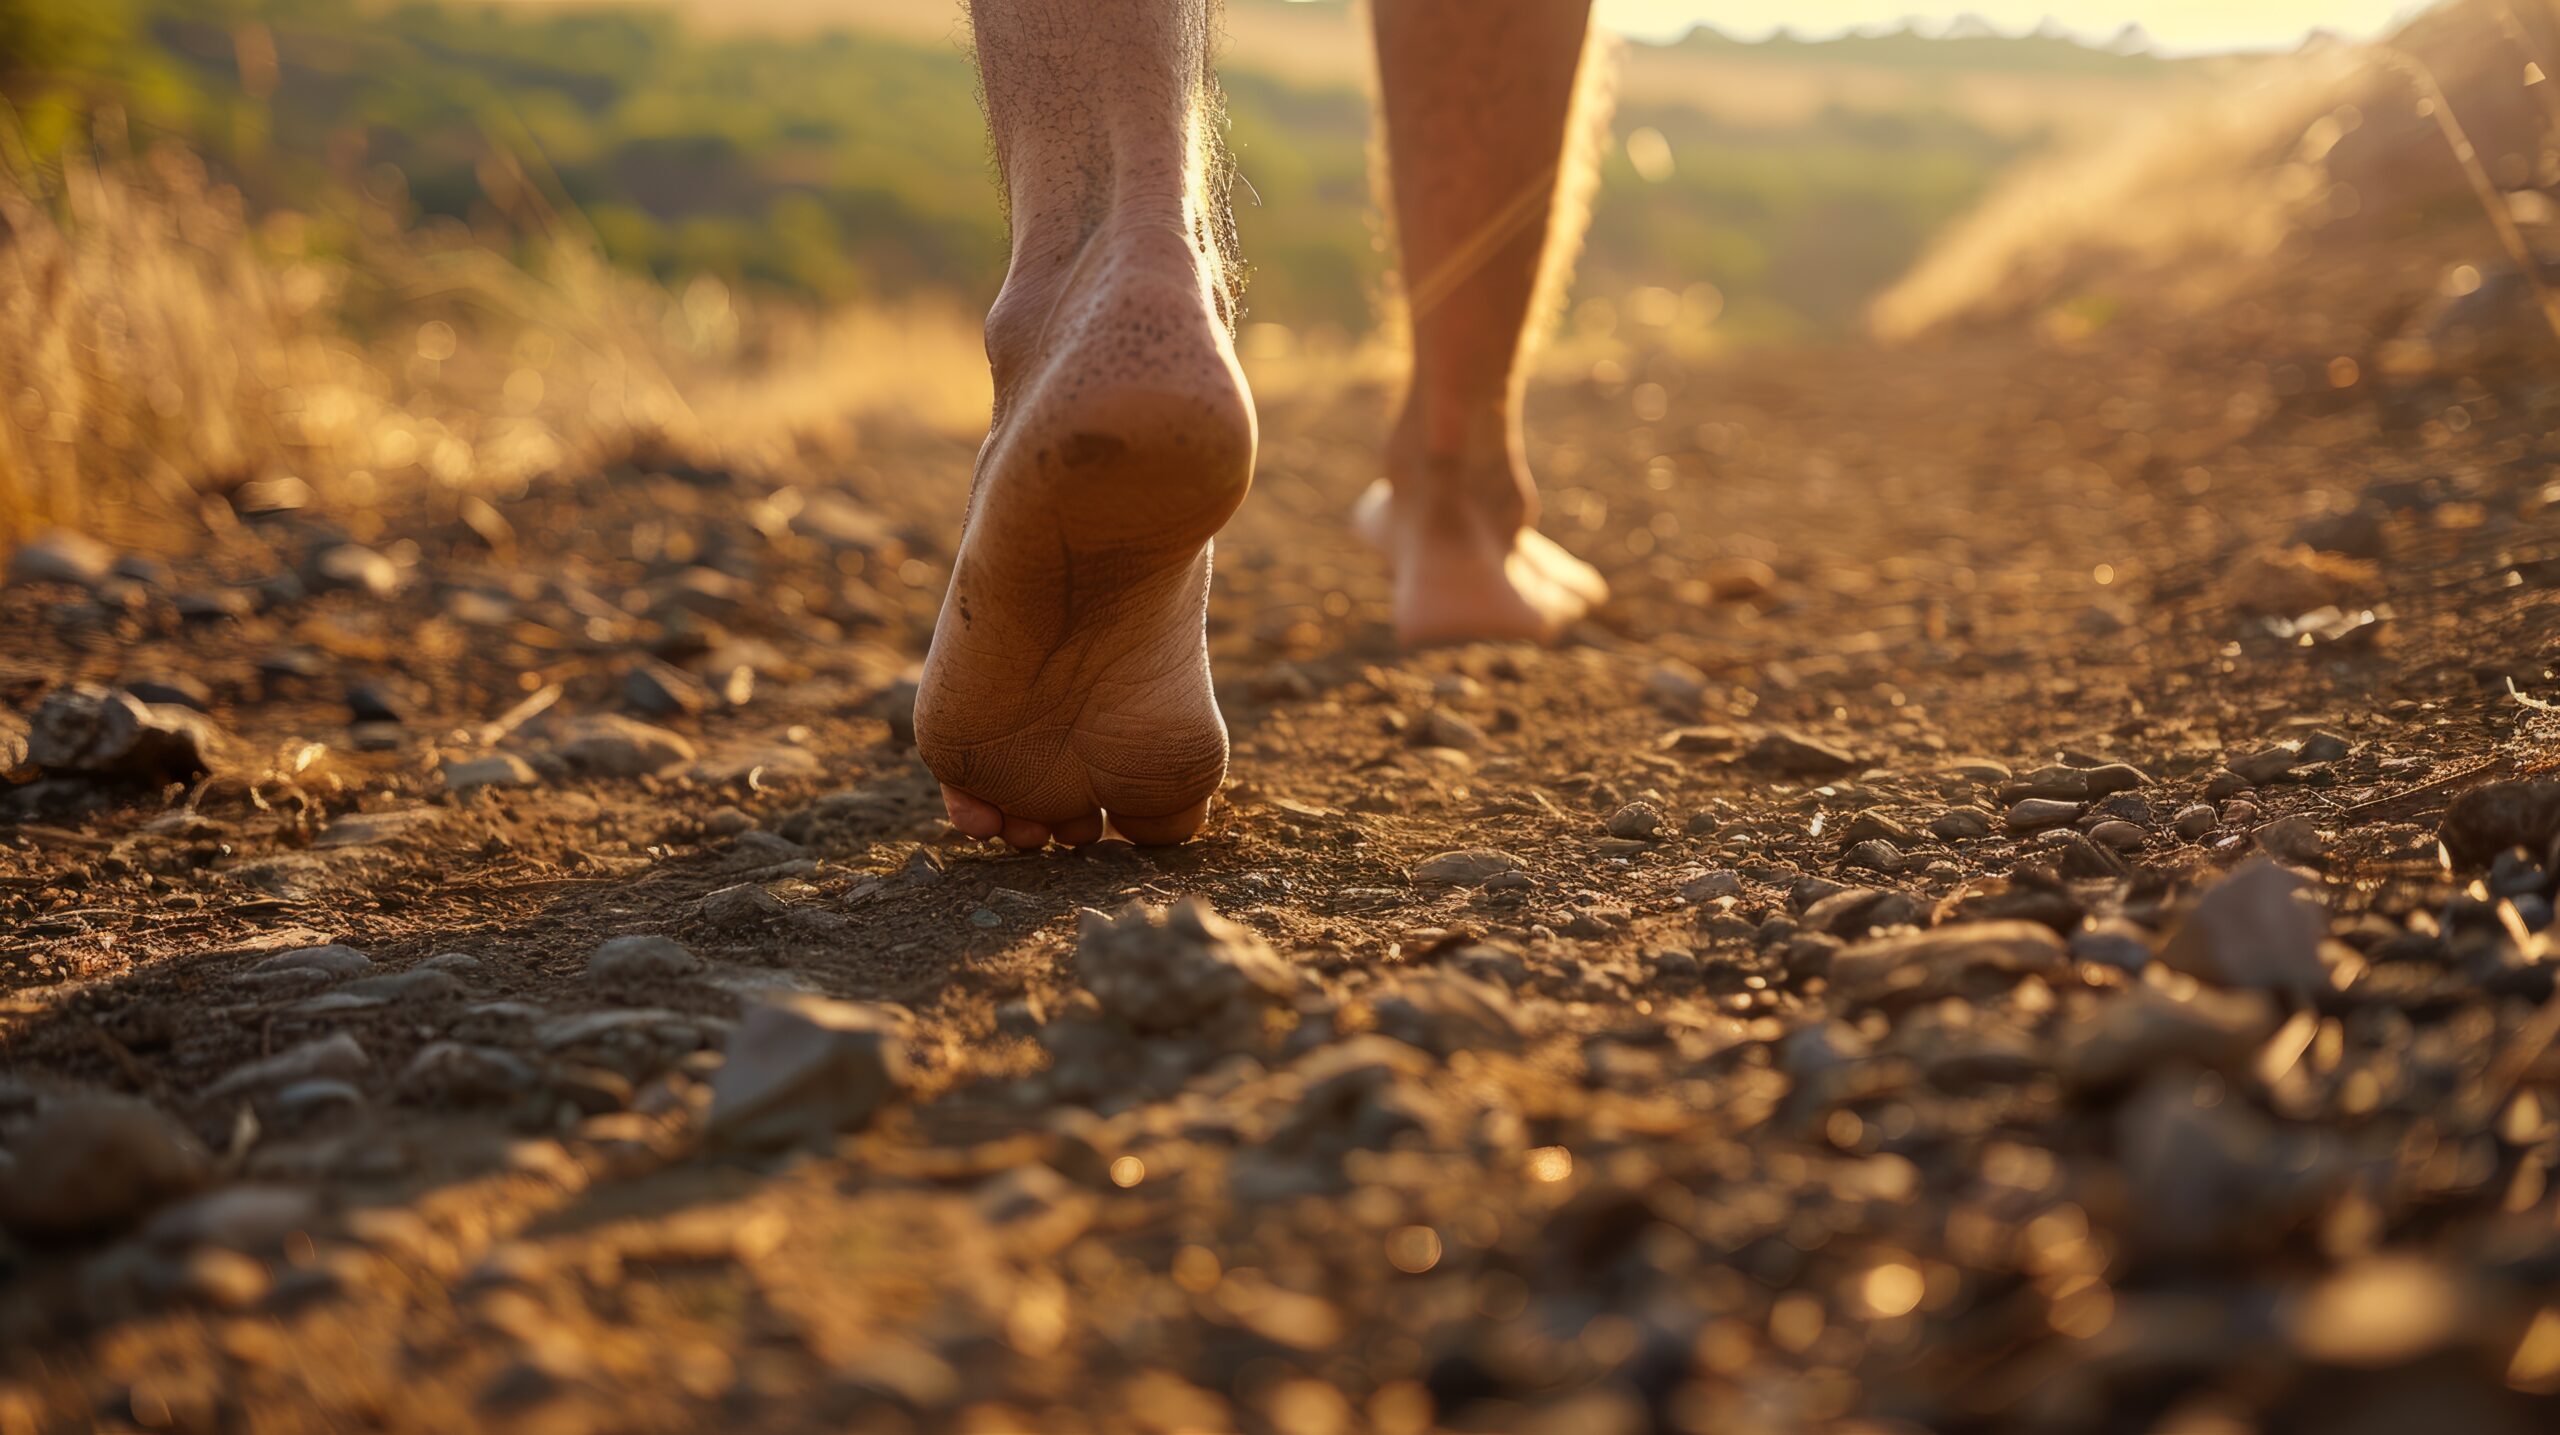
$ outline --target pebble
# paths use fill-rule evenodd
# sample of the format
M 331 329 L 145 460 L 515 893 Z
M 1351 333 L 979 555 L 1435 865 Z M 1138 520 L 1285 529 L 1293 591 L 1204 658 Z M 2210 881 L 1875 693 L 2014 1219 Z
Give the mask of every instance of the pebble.
M 82 684 L 54 689 L 38 707 L 28 726 L 26 760 L 45 772 L 154 781 L 188 779 L 213 769 L 229 743 L 225 735 L 210 719 L 192 709 L 175 705 L 146 703 L 129 694 Z
M 718 1144 L 757 1150 L 830 1139 L 835 1133 L 860 1127 L 909 1085 L 909 1067 L 898 1013 L 885 1006 L 802 995 L 781 997 L 751 1005 L 727 1046 L 728 1058 L 712 1078 L 712 1102 L 706 1121 L 706 1138 Z
M 1971 840 L 1989 836 L 1994 828 L 1988 815 L 1975 808 L 1965 807 L 1952 809 L 1931 821 L 1929 828 L 1934 835 L 1949 841 Z
M 2256 846 L 2279 860 L 2291 862 L 2310 862 L 2319 858 L 2324 848 L 2324 839 L 2313 819 L 2304 815 L 2293 815 L 2268 822 L 2256 828 L 2252 835 Z
M 2137 924 L 2121 918 L 2103 918 L 2095 920 L 2071 936 L 2068 945 L 2071 956 L 2076 960 L 2110 967 L 2129 972 L 2138 972 L 2152 961 L 2152 955 L 2149 934 Z
M 592 951 L 585 968 L 588 982 L 601 985 L 628 984 L 684 976 L 701 970 L 702 961 L 680 944 L 665 936 L 654 934 L 633 934 L 608 939 Z
M 539 1075 L 533 1063 L 505 1048 L 442 1039 L 420 1049 L 399 1076 L 395 1087 L 403 1100 L 426 1105 L 470 1105 L 510 1100 L 530 1090 Z
M 266 1296 L 272 1284 L 265 1263 L 241 1253 L 214 1245 L 191 1250 L 179 1261 L 170 1281 L 172 1295 L 233 1313 L 247 1309 Z
M 1510 994 L 1498 985 L 1446 970 L 1418 973 L 1397 983 L 1373 1004 L 1378 1030 L 1407 1044 L 1445 1057 L 1459 1050 L 1508 1050 L 1518 1048 L 1526 1034 L 1526 1023 Z
M 444 786 L 450 791 L 461 792 L 487 787 L 533 786 L 539 779 L 531 765 L 518 755 L 501 753 L 460 760 L 447 760 L 443 765 L 441 773 Z
M 725 927 L 755 925 L 786 915 L 789 907 L 782 899 L 757 883 L 737 883 L 706 894 L 699 904 L 702 915 Z
M 2036 922 L 2010 919 L 1955 924 L 1920 932 L 1872 939 L 1847 948 L 1832 961 L 1829 975 L 1835 991 L 1852 1000 L 1871 1001 L 1887 998 L 1920 999 L 1953 993 L 1969 972 L 1986 969 L 2014 975 L 2057 973 L 2067 965 L 2068 949 L 2053 929 Z
M 2304 763 L 2328 763 L 2344 759 L 2351 751 L 2350 744 L 2340 735 L 2324 730 L 2315 732 L 2303 741 L 2299 756 Z
M 2081 809 L 2079 803 L 2045 798 L 2027 798 L 2012 805 L 2004 816 L 2004 825 L 2012 832 L 2021 833 L 2038 831 L 2071 823 L 2079 816 Z
M 2495 782 L 2462 794 L 2453 801 L 2440 826 L 2439 835 L 2447 853 L 2465 869 L 2484 866 L 2509 848 L 2523 848 L 2540 860 L 2560 841 L 2560 777 Z
M 2181 808 L 2173 818 L 2173 830 L 2181 837 L 2191 841 L 2202 838 L 2215 828 L 2219 820 L 2215 809 L 2209 804 L 2197 803 Z
M 274 1087 L 309 1078 L 327 1077 L 352 1078 L 370 1070 L 372 1063 L 361 1043 L 352 1035 L 342 1032 L 310 1040 L 270 1056 L 235 1068 L 205 1090 L 204 1095 L 213 1098 Z
M 2005 784 L 2013 778 L 2012 768 L 1999 761 L 1982 757 L 1961 757 L 1940 765 L 1935 771 L 1941 775 L 1982 784 Z
M 2139 850 L 2147 840 L 2147 835 L 2142 827 L 2133 822 L 2117 819 L 2100 822 L 2088 830 L 2088 835 L 2092 840 L 2117 851 L 2130 852 Z
M 1741 896 L 1744 889 L 1740 874 L 1731 871 L 1717 870 L 1707 872 L 1686 882 L 1680 890 L 1683 898 L 1695 904 L 1703 905 L 1724 898 Z
M 1465 752 L 1481 749 L 1488 742 L 1484 730 L 1472 721 L 1446 709 L 1434 707 L 1411 729 L 1414 746 L 1447 748 Z
M 160 677 L 130 681 L 123 684 L 123 691 L 148 704 L 169 704 L 209 713 L 214 699 L 209 687 L 200 680 L 185 674 L 171 674 Z
M 1284 1002 L 1299 989 L 1298 974 L 1255 933 L 1223 918 L 1198 898 L 1188 898 L 1165 910 L 1134 902 L 1114 917 L 1088 908 L 1080 913 L 1075 961 L 1079 978 L 1107 1013 L 1143 1033 L 1181 1030 L 1248 1004 Z
M 344 978 L 371 970 L 373 963 L 364 953 L 342 944 L 325 944 L 281 952 L 265 958 L 250 968 L 251 974 L 267 974 L 283 972 L 315 972 L 331 978 Z
M 2226 769 L 2251 785 L 2262 786 L 2272 782 L 2290 772 L 2305 761 L 2299 746 L 2279 743 L 2245 755 L 2229 758 L 2225 764 Z
M 276 1093 L 272 1103 L 273 1109 L 288 1122 L 303 1120 L 321 1112 L 340 1107 L 353 1108 L 363 1105 L 364 1095 L 360 1088 L 349 1082 L 334 1078 L 313 1078 L 288 1084 Z
M 712 705 L 713 695 L 699 680 L 672 665 L 653 659 L 644 659 L 625 673 L 621 685 L 623 701 L 635 711 L 656 718 L 698 715 Z
M 1845 749 L 1788 729 L 1771 729 L 1743 750 L 1740 760 L 1746 764 L 1770 769 L 1785 775 L 1799 777 L 1825 777 L 1841 775 L 1855 770 L 1859 765 L 1857 757 Z
M 562 726 L 554 750 L 573 771 L 592 776 L 627 778 L 658 774 L 694 761 L 698 754 L 693 744 L 676 733 L 615 713 L 578 716 Z
M 30 1239 L 78 1238 L 123 1230 L 157 1207 L 202 1185 L 211 1175 L 211 1156 L 191 1133 L 149 1103 L 124 1097 L 85 1095 L 56 1100 L 39 1108 L 32 1122 L 10 1132 L 9 1149 L 15 1163 L 0 1167 L 0 1228 Z
M 2159 953 L 2167 967 L 2227 988 L 2281 990 L 2307 995 L 2327 986 L 2327 969 L 2319 950 L 2326 926 L 2321 908 L 2303 900 L 2309 884 L 2277 864 L 2262 857 L 2249 861 L 2198 897 L 2179 920 Z
M 1878 838 L 1857 843 L 1845 853 L 1842 860 L 1845 866 L 1888 874 L 1900 871 L 1908 863 L 1905 855 L 1891 842 Z
M 399 567 L 382 554 L 357 543 L 339 543 L 318 551 L 311 562 L 310 575 L 317 587 L 355 590 L 376 598 L 386 598 L 398 590 L 401 580 Z
M 1885 814 L 1873 811 L 1864 811 L 1852 818 L 1840 831 L 1839 840 L 1845 847 L 1872 840 L 1880 840 L 1902 847 L 1916 841 L 1916 835 L 1909 827 Z
M 1649 840 L 1662 830 L 1665 818 L 1660 809 L 1651 802 L 1633 801 L 1619 808 L 1606 819 L 1604 826 L 1610 836 L 1630 840 Z
M 1443 853 L 1425 860 L 1412 870 L 1411 879 L 1417 885 L 1480 887 L 1497 876 L 1522 870 L 1524 864 L 1511 854 L 1493 849 L 1470 849 Z
M 105 582 L 112 573 L 115 557 L 113 550 L 84 534 L 57 528 L 39 534 L 13 551 L 5 578 L 9 585 L 48 583 L 94 588 Z

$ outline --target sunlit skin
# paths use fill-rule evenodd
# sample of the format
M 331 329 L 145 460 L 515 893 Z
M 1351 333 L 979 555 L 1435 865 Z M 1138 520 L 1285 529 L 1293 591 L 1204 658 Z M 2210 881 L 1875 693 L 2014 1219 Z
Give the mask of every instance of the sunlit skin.
M 1200 829 L 1226 770 L 1228 739 L 1211 687 L 1205 632 L 1212 540 L 1246 498 L 1258 439 L 1253 404 L 1231 346 L 1233 250 L 1224 169 L 1214 139 L 1215 0 L 972 0 L 978 59 L 1013 231 L 1009 274 L 986 322 L 996 404 L 917 702 L 916 739 L 958 830 L 1023 848 L 1091 842 L 1110 829 L 1138 843 L 1180 842 Z M 1522 375 L 1532 318 L 1576 236 L 1557 218 L 1590 0 L 1379 0 L 1372 6 L 1391 201 L 1412 319 L 1413 375 L 1379 463 L 1382 481 L 1348 520 L 1393 569 L 1395 631 L 1411 645 L 1490 639 L 1552 641 L 1607 596 L 1598 574 L 1540 533 L 1519 431 Z

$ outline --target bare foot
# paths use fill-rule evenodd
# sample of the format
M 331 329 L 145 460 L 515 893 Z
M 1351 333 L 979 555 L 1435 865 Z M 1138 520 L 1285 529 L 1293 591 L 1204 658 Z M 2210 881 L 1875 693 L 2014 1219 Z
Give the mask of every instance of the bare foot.
M 958 560 L 924 668 L 916 709 L 917 747 L 940 781 L 950 819 L 963 833 L 1023 847 L 1094 841 L 1109 827 L 1139 843 L 1178 842 L 1198 831 L 1226 769 L 1227 734 L 1211 688 L 1205 633 L 1211 539 L 1244 499 L 1257 443 L 1253 408 L 1222 321 L 1215 264 L 1176 229 L 1122 226 L 1096 232 L 1069 267 L 1038 290 L 1010 279 L 988 326 L 998 394 L 995 423 L 981 452 Z
M 1608 586 L 1596 571 L 1521 519 L 1512 505 L 1476 501 L 1469 493 L 1379 480 L 1356 503 L 1351 521 L 1356 535 L 1385 554 L 1394 572 L 1393 619 L 1398 640 L 1411 647 L 1489 639 L 1555 642 L 1570 624 L 1607 601 Z

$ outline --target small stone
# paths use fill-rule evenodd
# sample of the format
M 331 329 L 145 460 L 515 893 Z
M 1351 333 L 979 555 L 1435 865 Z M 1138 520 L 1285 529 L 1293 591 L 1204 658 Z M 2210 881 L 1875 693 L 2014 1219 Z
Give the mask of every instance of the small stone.
M 2117 851 L 2130 852 L 2139 850 L 2147 841 L 2147 834 L 2141 826 L 2133 822 L 2115 819 L 2100 822 L 2088 830 L 2088 835 L 2092 840 Z
M 1907 863 L 1905 856 L 1893 843 L 1882 839 L 1872 839 L 1855 844 L 1843 856 L 1843 866 L 1889 874 L 1900 871 Z
M 1439 854 L 1417 865 L 1411 873 L 1412 881 L 1418 885 L 1477 887 L 1502 875 L 1523 870 L 1524 865 L 1517 857 L 1494 849 L 1469 849 Z
M 2441 824 L 2439 835 L 2448 855 L 2464 869 L 2486 866 L 2501 852 L 2521 847 L 2540 861 L 2560 842 L 2560 777 L 2495 782 L 2465 793 L 2454 800 Z
M 712 705 L 713 695 L 697 678 L 665 662 L 646 658 L 624 673 L 621 685 L 623 701 L 635 711 L 656 718 L 698 715 Z
M 713 1099 L 704 1132 L 712 1142 L 750 1150 L 829 1140 L 834 1134 L 859 1127 L 908 1086 L 909 1072 L 899 1016 L 887 1007 L 803 995 L 780 997 L 751 1005 L 727 1046 L 728 1056 L 712 1079 Z
M 238 1093 L 258 1091 L 305 1079 L 325 1077 L 344 1078 L 359 1076 L 370 1070 L 372 1063 L 361 1043 L 351 1034 L 341 1032 L 308 1041 L 266 1058 L 239 1066 L 204 1090 L 207 1097 L 216 1098 Z
M 753 926 L 785 916 L 789 909 L 784 901 L 761 885 L 750 882 L 720 888 L 706 895 L 699 904 L 702 915 L 721 926 Z
M 692 743 L 676 733 L 617 714 L 592 714 L 571 720 L 563 728 L 555 750 L 571 770 L 587 775 L 607 777 L 636 777 L 661 773 L 694 761 L 698 755 Z
M 702 962 L 686 948 L 669 938 L 654 934 L 631 934 L 610 939 L 596 947 L 587 962 L 586 973 L 589 982 L 602 985 L 638 983 L 684 976 L 701 970 Z
M 1298 990 L 1297 974 L 1253 932 L 1225 919 L 1194 897 L 1165 910 L 1134 903 L 1113 917 L 1088 908 L 1080 914 L 1075 966 L 1083 983 L 1107 1012 L 1142 1032 L 1181 1030 L 1249 1003 L 1283 1002 Z
M 2004 787 L 2002 797 L 2013 802 L 2030 798 L 2076 802 L 2092 797 L 2088 772 L 2083 769 L 2059 765 L 2049 765 L 2034 770 Z
M 470 1105 L 511 1100 L 530 1090 L 539 1074 L 532 1063 L 504 1048 L 448 1040 L 432 1042 L 419 1050 L 395 1084 L 402 1100 L 429 1105 Z
M 163 676 L 128 681 L 122 685 L 125 692 L 148 704 L 169 704 L 209 713 L 214 700 L 210 688 L 199 679 L 185 674 L 170 674 Z
M 1420 747 L 1438 747 L 1473 752 L 1486 744 L 1487 738 L 1483 729 L 1471 721 L 1446 709 L 1434 707 L 1411 729 L 1413 745 Z
M 1857 814 L 1840 830 L 1839 839 L 1845 849 L 1870 840 L 1881 840 L 1898 846 L 1906 846 L 1916 840 L 1916 834 L 1904 824 L 1885 814 L 1871 810 Z
M 1832 777 L 1854 771 L 1859 765 L 1856 757 L 1846 750 L 1791 730 L 1773 729 L 1763 735 L 1744 750 L 1741 759 L 1745 764 L 1769 769 L 1792 777 Z
M 247 1310 L 266 1295 L 272 1285 L 265 1263 L 245 1254 L 209 1245 L 190 1252 L 180 1261 L 171 1282 L 173 1296 L 232 1312 Z
M 1458 1050 L 1511 1050 L 1524 1040 L 1526 1026 L 1510 994 L 1497 985 L 1446 970 L 1419 973 L 1395 984 L 1374 1006 L 1379 1031 L 1406 1043 L 1445 1057 Z
M 1994 828 L 1988 815 L 1976 808 L 1962 807 L 1949 810 L 1931 821 L 1929 828 L 1933 835 L 1948 841 L 1972 840 L 1989 836 Z
M 28 727 L 26 761 L 49 773 L 153 781 L 185 780 L 213 769 L 228 744 L 224 733 L 202 714 L 182 706 L 146 703 L 127 693 L 81 685 L 55 689 L 39 706 Z
M 1673 712 L 1693 712 L 1701 703 L 1707 691 L 1708 683 L 1705 674 L 1693 665 L 1677 659 L 1666 658 L 1658 662 L 1646 673 L 1645 685 L 1649 693 Z
M 111 574 L 115 560 L 113 549 L 85 535 L 67 529 L 49 529 L 19 547 L 11 556 L 5 581 L 10 585 L 49 583 L 94 588 L 105 582 Z
M 1699 571 L 1712 600 L 1719 602 L 1737 602 L 1754 600 L 1775 592 L 1779 579 L 1775 569 L 1760 560 L 1737 556 L 1727 556 L 1708 560 Z
M 339 543 L 319 551 L 312 560 L 309 575 L 315 587 L 358 591 L 375 598 L 386 598 L 398 590 L 401 580 L 400 570 L 389 558 L 360 544 Z
M 442 780 L 448 791 L 463 792 L 488 787 L 531 786 L 539 781 L 536 771 L 520 756 L 500 753 L 462 760 L 449 760 L 442 766 Z
M 2216 811 L 2210 804 L 2196 803 L 2180 808 L 2173 820 L 2173 830 L 2181 837 L 2190 841 L 2199 839 L 2211 832 L 2219 822 Z
M 1970 972 L 1988 970 L 2011 976 L 2057 973 L 2067 966 L 2068 952 L 2061 938 L 2048 926 L 2024 920 L 1998 920 L 1955 924 L 1925 931 L 1863 941 L 1838 954 L 1830 968 L 1833 989 L 1852 1000 L 1921 999 L 1954 993 Z
M 1730 871 L 1718 870 L 1705 873 L 1685 883 L 1681 890 L 1683 898 L 1695 904 L 1703 905 L 1728 897 L 1739 897 L 1744 890 L 1740 874 Z
M 2004 816 L 2004 825 L 2013 833 L 2026 833 L 2069 824 L 2078 818 L 2082 807 L 2076 802 L 2039 798 L 2028 798 L 2015 803 Z
M 2169 968 L 2229 988 L 2293 991 L 2305 995 L 2324 989 L 2329 976 L 2319 948 L 2326 926 L 2321 908 L 2302 899 L 2309 887 L 2300 877 L 2263 857 L 2248 862 L 2198 897 L 2177 923 L 2159 956 Z
M 403 724 L 409 719 L 408 703 L 387 685 L 376 683 L 357 683 L 345 691 L 345 700 L 352 721 L 359 724 Z
M 2068 947 L 2074 960 L 2111 967 L 2128 972 L 2138 972 L 2153 959 L 2148 933 L 2138 925 L 2120 918 L 2096 919 L 2070 937 Z
M 211 1175 L 211 1156 L 190 1132 L 150 1104 L 120 1096 L 77 1096 L 40 1106 L 32 1123 L 9 1133 L 10 1164 L 0 1164 L 0 1228 L 30 1239 L 78 1238 L 123 1231 L 160 1204 L 200 1187 Z
M 1664 824 L 1664 814 L 1651 802 L 1635 801 L 1620 807 L 1605 820 L 1605 830 L 1613 837 L 1631 840 L 1649 840 L 1660 832 Z
M 365 1099 L 362 1090 L 350 1082 L 335 1078 L 314 1078 L 288 1084 L 276 1092 L 271 1105 L 277 1114 L 289 1122 L 305 1120 L 328 1110 L 360 1107 Z
M 2257 827 L 2251 836 L 2260 849 L 2281 861 L 2305 863 L 2317 860 L 2324 849 L 2324 839 L 2313 819 L 2301 814 L 2274 820 Z
M 298 948 L 278 953 L 260 960 L 249 970 L 256 975 L 283 972 L 315 972 L 330 978 L 344 978 L 370 971 L 375 964 L 363 953 L 341 943 Z
M 2226 761 L 2226 769 L 2253 786 L 2263 786 L 2285 775 L 2305 761 L 2298 746 L 2279 743 Z
M 2246 827 L 2254 825 L 2261 816 L 2261 810 L 2256 804 L 2243 799 L 2235 798 L 2224 803 L 2218 813 L 2220 824 L 2235 827 Z
M 1729 754 L 1741 745 L 1742 735 L 1731 727 L 1713 724 L 1676 728 L 1659 739 L 1658 746 L 1665 751 L 1689 754 Z
M 2005 784 L 2012 779 L 2012 769 L 1999 761 L 1982 757 L 1965 757 L 1952 760 L 1935 769 L 1939 774 L 1981 784 Z
M 2338 761 L 2349 755 L 2351 747 L 2344 737 L 2322 729 L 2315 732 L 2304 740 L 2300 750 L 2301 760 L 2305 763 L 2328 763 Z
M 1712 811 L 1701 810 L 1692 814 L 1685 822 L 1683 829 L 1686 835 L 1694 837 L 1711 835 L 1719 829 L 1721 822 L 1719 815 Z

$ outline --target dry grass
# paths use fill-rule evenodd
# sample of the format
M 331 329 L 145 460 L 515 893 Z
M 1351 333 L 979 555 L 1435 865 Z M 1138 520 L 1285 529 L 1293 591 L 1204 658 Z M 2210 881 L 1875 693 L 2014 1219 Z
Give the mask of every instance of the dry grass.
M 36 166 L 10 130 L 0 133 L 0 424 L 0 536 L 16 538 L 53 523 L 104 534 L 214 516 L 208 502 L 288 493 L 358 509 L 403 484 L 503 489 L 638 431 L 681 435 L 692 427 L 673 371 L 735 342 L 702 306 L 673 302 L 564 244 L 553 245 L 538 278 L 455 229 L 403 231 L 380 205 L 357 206 L 350 243 L 327 253 L 311 238 L 320 227 L 288 213 L 253 223 L 236 192 L 211 180 L 193 156 L 172 147 L 125 155 L 113 135 L 54 169 Z

